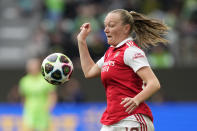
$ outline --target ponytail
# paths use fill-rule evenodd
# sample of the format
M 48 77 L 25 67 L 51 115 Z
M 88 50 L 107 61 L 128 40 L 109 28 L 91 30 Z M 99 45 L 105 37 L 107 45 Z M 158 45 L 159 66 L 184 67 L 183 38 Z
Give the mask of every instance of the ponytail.
M 166 34 L 167 34 L 168 28 L 169 30 L 168 26 L 167 26 L 160 21 L 155 19 L 153 19 L 146 17 L 143 15 L 139 13 L 137 13 L 133 11 L 130 12 L 130 13 L 133 18 L 134 21 L 132 29 L 136 33 L 136 37 L 137 43 L 143 47 L 149 47 L 149 45 L 154 45 L 154 46 L 159 43 L 168 43 L 168 40 L 162 37 Z

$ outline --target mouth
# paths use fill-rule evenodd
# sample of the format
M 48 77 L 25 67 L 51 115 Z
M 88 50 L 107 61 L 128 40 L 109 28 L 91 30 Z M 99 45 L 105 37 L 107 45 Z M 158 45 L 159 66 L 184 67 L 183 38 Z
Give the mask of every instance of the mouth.
M 107 39 L 113 38 L 112 37 L 112 36 L 107 35 Z

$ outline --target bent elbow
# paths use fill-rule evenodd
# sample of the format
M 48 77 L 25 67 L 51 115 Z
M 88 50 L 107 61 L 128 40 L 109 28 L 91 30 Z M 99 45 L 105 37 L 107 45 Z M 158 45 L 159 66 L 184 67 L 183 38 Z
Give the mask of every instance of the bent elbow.
M 161 88 L 161 86 L 159 81 L 157 81 L 156 83 L 156 87 L 159 91 Z
M 84 75 L 86 79 L 91 78 L 89 75 L 85 74 Z
M 152 82 L 149 82 L 153 84 L 149 84 L 152 86 L 152 88 L 153 86 L 156 91 L 160 90 L 161 86 L 159 80 L 157 79 L 153 79 Z
M 91 78 L 93 77 L 88 73 L 84 73 L 84 76 L 86 79 Z

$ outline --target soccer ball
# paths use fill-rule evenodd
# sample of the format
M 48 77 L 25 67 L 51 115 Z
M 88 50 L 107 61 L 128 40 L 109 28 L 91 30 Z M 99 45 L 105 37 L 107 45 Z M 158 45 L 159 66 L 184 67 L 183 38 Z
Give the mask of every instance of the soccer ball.
M 55 53 L 51 54 L 44 59 L 41 66 L 42 71 L 42 75 L 43 75 L 45 80 L 50 83 L 54 85 L 60 85 L 64 83 L 69 80 L 73 71 L 73 65 L 71 60 L 65 55 L 61 53 Z

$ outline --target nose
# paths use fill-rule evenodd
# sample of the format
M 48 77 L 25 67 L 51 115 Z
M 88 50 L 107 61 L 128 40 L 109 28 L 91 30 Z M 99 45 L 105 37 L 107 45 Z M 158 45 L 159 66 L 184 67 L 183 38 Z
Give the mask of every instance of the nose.
M 110 32 L 109 31 L 108 27 L 105 27 L 104 32 L 106 33 Z

